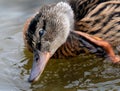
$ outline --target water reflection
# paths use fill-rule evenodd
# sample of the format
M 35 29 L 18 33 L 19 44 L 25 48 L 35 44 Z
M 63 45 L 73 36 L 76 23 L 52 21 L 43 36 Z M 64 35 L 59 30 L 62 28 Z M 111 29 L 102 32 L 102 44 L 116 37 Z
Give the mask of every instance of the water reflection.
M 27 82 L 32 63 L 32 54 L 27 51 L 24 47 L 22 36 L 22 30 L 24 23 L 26 19 L 34 14 L 39 7 L 41 5 L 50 3 L 54 3 L 59 1 L 61 0 L 9 0 L 0 0 L 0 22 L 1 20 L 0 29 L 0 61 L 0 91 L 75 91 L 90 90 L 94 91 L 99 90 L 99 91 L 110 90 L 119 90 L 120 88 L 120 71 L 119 66 L 115 66 L 112 64 L 107 61 L 109 60 L 104 60 L 98 57 L 91 55 L 86 56 L 82 55 L 78 57 L 74 58 L 66 59 L 51 59 L 48 64 L 40 79 L 37 83 L 31 84 Z

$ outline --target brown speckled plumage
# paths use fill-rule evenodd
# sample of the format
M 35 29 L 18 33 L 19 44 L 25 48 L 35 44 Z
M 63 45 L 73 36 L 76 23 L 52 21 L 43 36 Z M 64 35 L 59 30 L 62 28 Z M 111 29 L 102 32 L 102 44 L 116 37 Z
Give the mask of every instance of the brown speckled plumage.
M 84 37 L 77 34 L 73 32 L 71 32 L 68 37 L 66 42 L 57 50 L 53 56 L 53 58 L 61 58 L 74 57 L 82 53 L 90 53 L 99 55 L 104 56 L 105 56 L 105 51 L 102 49 L 103 48 L 93 43 Z
M 103 39 L 108 42 L 114 47 L 118 47 L 119 46 L 120 38 L 119 39 L 120 35 L 120 30 L 119 26 L 120 22 L 119 16 L 120 18 L 120 1 L 118 0 L 85 0 L 87 1 L 83 0 L 77 0 L 77 2 L 73 0 L 71 0 L 71 3 L 72 5 L 76 5 L 76 7 L 75 7 L 73 6 L 73 10 L 76 10 L 76 12 L 74 11 L 76 15 L 77 15 L 79 16 L 75 16 L 76 21 L 75 24 L 75 30 L 87 33 L 91 35 L 96 36 Z M 84 6 L 87 4 L 85 3 L 89 4 L 89 3 L 91 4 L 87 6 L 92 6 L 94 7 L 89 7 L 88 9 L 88 7 L 84 9 L 83 6 Z M 83 9 L 79 9 L 79 11 L 74 8 L 78 7 L 80 8 L 81 6 L 82 8 Z M 84 48 L 81 46 L 80 45 L 81 51 L 84 51 Z M 85 10 L 86 14 L 83 13 Z M 79 6 L 79 4 L 82 4 L 82 6 L 81 5 Z M 65 56 L 67 56 L 70 54 L 68 53 L 69 54 Z M 92 10 L 91 12 L 89 11 Z M 78 43 L 80 42 L 75 42 Z M 60 56 L 60 51 L 59 54 Z M 84 3 L 85 5 L 83 5 Z M 81 20 L 80 18 L 81 16 Z M 79 53 L 81 53 L 80 51 Z M 74 55 L 76 55 L 75 53 Z M 107 2 L 108 1 L 110 2 Z M 91 5 L 92 4 L 94 5 Z M 91 10 L 88 10 L 89 9 Z M 82 15 L 83 14 L 85 15 Z M 82 17 L 83 16 L 85 17 Z M 64 45 L 63 46 L 64 48 Z M 97 51 L 97 48 L 96 49 Z M 88 50 L 89 52 L 89 49 Z
M 115 63 L 120 61 L 120 58 L 116 56 L 112 48 L 113 47 L 117 47 L 119 50 L 120 36 L 120 0 L 68 0 L 68 2 L 60 2 L 56 4 L 53 5 L 43 6 L 38 13 L 27 21 L 23 32 L 25 44 L 28 49 L 34 54 L 33 65 L 29 79 L 30 82 L 38 80 L 39 77 L 43 71 L 50 57 L 59 58 L 69 57 L 78 55 L 81 53 L 91 53 L 105 55 L 107 54 L 110 58 Z
M 107 2 L 101 3 L 101 4 L 96 6 L 96 8 L 87 14 L 86 15 L 86 16 L 77 22 L 76 22 L 75 26 L 76 25 L 75 29 L 76 27 L 76 31 L 77 30 L 88 33 L 92 35 L 97 36 L 109 42 L 111 45 L 115 47 L 120 45 L 119 43 L 120 41 L 120 27 L 119 29 L 120 23 L 120 1 L 113 1 L 115 0 Z

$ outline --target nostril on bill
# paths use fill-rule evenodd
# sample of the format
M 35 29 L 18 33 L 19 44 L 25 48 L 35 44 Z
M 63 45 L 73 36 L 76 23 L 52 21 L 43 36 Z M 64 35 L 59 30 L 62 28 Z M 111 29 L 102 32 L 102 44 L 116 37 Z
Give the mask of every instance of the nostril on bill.
M 34 60 L 37 62 L 39 59 L 39 55 L 37 54 L 34 55 Z
M 37 62 L 39 60 L 39 56 L 37 55 L 35 59 L 36 59 Z
M 38 59 L 40 58 L 36 57 L 36 61 L 38 61 Z

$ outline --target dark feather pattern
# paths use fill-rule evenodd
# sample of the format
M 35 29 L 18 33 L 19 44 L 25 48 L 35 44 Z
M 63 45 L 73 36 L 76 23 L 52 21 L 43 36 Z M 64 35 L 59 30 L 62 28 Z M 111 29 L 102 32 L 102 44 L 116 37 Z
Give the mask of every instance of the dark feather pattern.
M 107 41 L 114 47 L 115 47 L 119 46 L 120 40 L 120 17 L 120 1 L 118 0 L 70 0 L 70 3 L 74 11 L 75 15 L 75 20 L 76 18 L 75 25 L 75 30 L 87 33 L 93 36 L 96 36 L 101 38 Z M 65 44 L 60 47 L 54 55 L 55 58 L 59 57 L 58 58 L 66 56 L 67 57 L 71 56 L 75 56 L 81 53 L 86 53 L 86 51 L 92 53 L 103 55 L 105 55 L 105 51 L 100 47 L 92 43 L 88 40 L 87 41 L 81 36 L 78 37 L 78 36 L 74 34 L 74 36 L 71 34 L 70 34 Z
M 87 53 L 96 54 L 100 56 L 105 56 L 105 52 L 106 54 L 105 50 L 104 50 L 99 46 L 98 46 L 90 41 L 84 37 L 79 35 L 72 32 L 71 32 L 67 39 L 67 42 L 60 47 L 53 56 L 53 58 L 63 58 L 76 56 L 82 53 Z
M 36 15 L 31 21 L 29 25 L 28 30 L 26 33 L 26 38 L 27 42 L 33 50 L 33 44 L 34 46 L 33 42 L 35 42 L 33 37 L 36 29 L 37 27 L 36 28 L 38 21 L 39 23 L 39 20 L 41 16 L 40 12 L 39 14 Z
M 68 1 L 70 4 L 74 12 L 75 16 L 75 20 L 78 21 L 83 18 L 85 17 L 85 15 L 95 8 L 98 4 L 108 1 L 111 1 L 109 0 L 68 0 Z

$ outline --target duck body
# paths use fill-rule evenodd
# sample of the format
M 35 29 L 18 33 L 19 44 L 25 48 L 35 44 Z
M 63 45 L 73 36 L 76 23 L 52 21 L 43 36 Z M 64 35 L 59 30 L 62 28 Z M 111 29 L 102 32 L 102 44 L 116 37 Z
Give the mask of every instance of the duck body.
M 79 55 L 81 53 L 85 53 L 86 51 L 92 53 L 96 53 L 104 55 L 104 54 L 108 54 L 111 58 L 113 62 L 116 62 L 120 60 L 115 56 L 114 50 L 113 52 L 112 46 L 119 46 L 119 39 L 115 40 L 115 39 L 120 37 L 119 31 L 120 21 L 119 17 L 120 15 L 120 1 L 112 0 L 70 0 L 68 3 L 64 2 L 60 2 L 56 4 L 53 5 L 43 6 L 38 13 L 37 13 L 26 22 L 23 33 L 24 37 L 24 41 L 27 48 L 32 52 L 34 56 L 32 69 L 31 72 L 29 79 L 30 82 L 37 81 L 42 73 L 48 61 L 51 57 L 58 58 L 68 57 L 73 56 Z
M 74 31 L 78 31 L 86 33 L 92 36 L 96 36 L 104 40 L 112 45 L 112 47 L 116 48 L 117 50 L 118 52 L 119 50 L 119 44 L 120 40 L 119 39 L 120 35 L 119 32 L 120 34 L 119 28 L 120 24 L 119 20 L 120 22 L 119 16 L 120 18 L 120 1 L 112 0 L 79 0 L 70 0 L 70 5 L 71 5 L 73 10 L 75 14 L 75 18 Z M 104 52 L 101 52 L 98 50 L 100 46 L 99 46 L 94 43 L 92 44 L 89 40 L 86 40 L 90 43 L 89 48 L 87 46 L 89 45 L 84 45 L 84 47 L 82 46 L 83 42 L 82 41 L 76 42 L 73 44 L 79 45 L 77 50 L 74 52 L 70 49 L 75 49 L 75 46 L 74 48 L 70 47 L 68 51 L 70 52 L 65 56 L 69 56 L 68 57 L 73 55 L 77 55 L 84 52 L 85 53 L 86 51 L 84 50 L 88 50 L 87 52 L 94 53 L 100 53 L 104 55 Z M 61 58 L 64 57 L 59 55 L 62 54 L 62 51 L 59 50 L 55 53 L 56 57 L 55 58 Z M 69 41 L 69 36 L 68 39 L 65 44 L 65 45 L 62 46 L 63 48 L 60 48 L 58 49 L 65 50 L 65 46 L 67 42 L 67 41 Z M 75 53 L 71 55 L 69 55 L 71 53 Z M 95 52 L 91 51 L 89 50 L 95 50 L 93 51 Z M 84 7 L 85 5 L 87 6 L 85 7 Z M 70 44 L 71 45 L 74 43 Z M 65 53 L 64 50 L 63 52 Z M 73 38 L 72 40 L 74 40 Z M 88 7 L 87 5 L 88 4 Z M 69 43 L 71 42 L 68 42 Z M 79 44 L 76 44 L 77 43 Z
M 112 1 L 102 3 L 96 6 L 96 8 L 92 10 L 92 11 L 87 14 L 86 15 L 86 16 L 77 22 L 76 22 L 75 26 L 76 24 L 75 30 L 77 30 L 87 33 L 91 35 L 98 36 L 98 37 L 103 39 L 109 42 L 112 46 L 117 47 L 119 46 L 120 40 L 120 27 L 119 29 L 120 25 L 120 2 L 119 0 L 115 1 L 117 0 L 110 0 Z
M 58 49 L 54 54 L 52 57 L 53 58 L 65 58 L 78 56 L 78 55 L 83 53 L 87 54 L 87 53 L 91 54 L 95 54 L 101 56 L 105 56 L 106 53 L 105 50 L 104 51 L 102 47 L 97 45 L 89 40 L 90 39 L 85 38 L 85 37 L 73 32 L 71 32 L 68 37 L 65 43 L 60 47 Z

